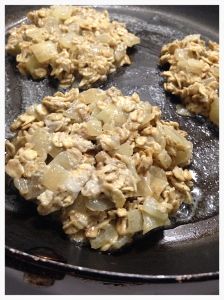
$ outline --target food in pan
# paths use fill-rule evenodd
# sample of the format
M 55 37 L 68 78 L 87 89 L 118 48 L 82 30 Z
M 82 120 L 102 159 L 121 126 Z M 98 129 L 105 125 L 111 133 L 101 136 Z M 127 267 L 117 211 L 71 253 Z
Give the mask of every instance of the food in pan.
M 76 79 L 80 87 L 88 87 L 97 81 L 105 80 L 107 76 L 121 66 L 132 63 L 127 53 L 127 48 L 132 47 L 140 42 L 140 39 L 126 29 L 125 24 L 115 21 L 110 21 L 109 15 L 107 11 L 98 11 L 92 8 L 71 6 L 52 6 L 49 8 L 44 8 L 34 11 L 28 13 L 29 24 L 23 24 L 11 30 L 6 48 L 9 54 L 16 56 L 17 66 L 20 72 L 24 75 L 30 75 L 35 79 L 40 79 L 49 75 L 59 80 L 61 85 L 66 86 L 70 86 Z
M 195 34 L 187 36 L 182 40 L 176 40 L 163 46 L 161 51 L 160 64 L 163 65 L 169 64 L 169 70 L 162 73 L 166 80 L 164 87 L 166 91 L 181 98 L 182 101 L 190 112 L 206 116 L 217 125 L 219 124 L 219 45 L 215 42 L 210 41 L 207 43 L 199 37 L 201 35 Z
M 98 89 L 89 89 L 80 93 L 78 89 L 72 89 L 66 93 L 58 92 L 51 96 L 44 97 L 42 103 L 31 106 L 11 124 L 11 131 L 15 133 L 14 137 L 6 142 L 6 173 L 13 178 L 14 184 L 25 199 L 36 201 L 38 211 L 42 216 L 58 211 L 66 234 L 74 241 L 89 241 L 92 248 L 104 251 L 119 248 L 132 241 L 133 237 L 136 233 L 144 234 L 157 227 L 170 224 L 169 216 L 176 212 L 183 202 L 188 203 L 192 202 L 191 192 L 192 180 L 191 172 L 186 168 L 190 163 L 192 155 L 192 143 L 186 139 L 187 133 L 181 130 L 178 123 L 161 120 L 161 112 L 159 108 L 141 100 L 136 92 L 129 96 L 122 95 L 121 91 L 113 87 L 105 91 Z

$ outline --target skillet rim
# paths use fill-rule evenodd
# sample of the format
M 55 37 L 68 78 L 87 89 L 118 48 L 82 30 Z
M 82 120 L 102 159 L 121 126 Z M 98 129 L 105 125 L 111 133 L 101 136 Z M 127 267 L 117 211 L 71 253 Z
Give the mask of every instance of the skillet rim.
M 172 275 L 151 275 L 128 273 L 123 273 L 119 272 L 98 270 L 94 269 L 70 264 L 39 257 L 35 255 L 26 253 L 26 252 L 10 247 L 6 245 L 5 248 L 6 261 L 11 258 L 18 260 L 22 263 L 23 262 L 28 263 L 29 266 L 38 264 L 38 267 L 44 269 L 44 268 L 51 269 L 55 272 L 64 273 L 67 275 L 76 275 L 80 277 L 88 279 L 101 280 L 117 281 L 124 282 L 138 282 L 145 283 L 143 282 L 154 283 L 179 283 L 186 282 L 205 281 L 219 279 L 219 271 L 199 273 L 192 274 Z

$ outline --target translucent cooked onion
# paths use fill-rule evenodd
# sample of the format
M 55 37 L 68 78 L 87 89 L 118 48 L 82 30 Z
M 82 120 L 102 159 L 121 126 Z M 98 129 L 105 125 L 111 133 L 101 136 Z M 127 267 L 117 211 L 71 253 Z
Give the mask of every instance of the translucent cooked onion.
M 125 143 L 121 145 L 120 145 L 116 151 L 118 154 L 129 156 L 133 155 L 133 148 L 130 144 L 126 143 Z
M 196 40 L 200 39 L 200 34 L 190 34 L 192 35 L 187 35 L 184 39 L 185 42 L 190 41 L 198 41 Z
M 152 191 L 150 187 L 149 183 L 145 177 L 141 176 L 141 180 L 137 183 L 137 194 L 138 196 L 147 197 L 152 196 Z
M 64 112 L 64 116 L 68 117 L 75 121 L 75 122 L 80 123 L 83 121 L 81 116 L 80 115 L 77 110 L 77 105 L 75 102 L 69 109 Z
M 144 116 L 145 114 L 143 121 L 142 120 L 141 125 L 144 125 L 150 122 L 154 117 L 154 115 L 152 113 L 152 108 L 150 104 L 148 102 L 145 108 L 144 106 Z
M 211 106 L 210 110 L 209 117 L 211 120 L 213 122 L 217 125 L 219 125 L 219 101 L 217 97 L 212 103 Z
M 130 236 L 126 235 L 126 236 L 119 237 L 117 241 L 113 244 L 113 249 L 118 249 L 125 245 L 130 243 L 132 240 Z
M 55 146 L 52 144 L 50 147 L 50 149 L 48 153 L 50 154 L 50 156 L 54 158 L 55 157 L 61 152 L 63 151 L 63 149 Z
M 79 160 L 75 159 L 75 158 L 72 154 L 67 151 L 61 151 L 48 165 L 48 166 L 59 165 L 63 167 L 63 168 L 67 170 L 71 170 L 75 168 L 80 162 Z M 80 154 L 80 158 L 81 160 L 81 156 Z
M 138 232 L 142 230 L 143 226 L 143 222 L 142 215 L 140 211 L 136 209 L 135 209 L 128 211 L 127 217 L 128 221 L 128 225 L 127 229 L 128 233 L 133 233 L 131 234 Z
M 96 249 L 100 248 L 109 243 L 112 244 L 118 239 L 118 235 L 117 232 L 114 227 L 110 224 L 108 224 L 105 229 L 101 231 L 99 235 L 95 238 L 94 239 L 90 239 L 91 248 Z
M 106 109 L 104 110 L 103 110 L 96 115 L 96 118 L 99 120 L 103 121 L 104 123 L 105 124 L 109 122 L 111 118 L 111 114 L 109 110 L 110 109 Z
M 103 90 L 95 88 L 92 88 L 79 94 L 78 100 L 82 102 L 82 103 L 89 104 L 93 102 L 94 102 L 106 99 L 107 95 L 106 94 Z
M 68 26 L 67 24 L 68 28 L 68 32 L 74 32 L 78 34 L 80 30 L 80 28 L 79 24 L 78 24 L 74 22 L 72 24 L 71 22 Z
M 43 175 L 41 181 L 42 184 L 48 189 L 54 192 L 55 191 L 57 191 L 58 187 L 65 185 L 66 181 L 68 181 L 70 176 L 69 172 L 59 165 L 53 165 L 51 166 L 46 168 L 46 170 Z
M 115 126 L 122 126 L 127 120 L 127 114 L 126 114 L 123 112 L 117 109 L 115 111 L 114 109 L 114 114 L 112 116 Z
M 172 159 L 171 158 L 165 149 L 163 149 L 156 157 L 157 160 L 162 167 L 163 168 L 166 170 L 169 168 L 172 162 Z
M 119 44 L 115 50 L 114 55 L 115 55 L 115 59 L 118 63 L 119 62 L 125 57 L 126 53 L 126 48 L 125 44 L 121 44 L 123 43 Z
M 193 146 L 191 142 L 189 141 L 183 136 L 179 133 L 174 128 L 170 126 L 163 125 L 160 127 L 167 140 L 171 143 L 172 143 L 176 146 L 177 150 L 176 160 L 176 164 L 180 166 L 184 166 L 188 164 L 191 158 L 192 154 L 192 150 Z
M 110 209 L 114 207 L 114 203 L 113 202 L 106 198 L 97 198 L 93 199 L 88 199 L 86 202 L 86 206 L 89 210 L 94 211 L 104 211 Z
M 94 44 L 90 47 L 89 48 L 90 53 L 94 54 L 92 55 L 97 55 L 101 52 L 102 48 L 99 44 Z
M 188 49 L 183 49 L 177 48 L 174 53 L 174 55 L 177 60 L 182 60 L 180 61 L 187 60 L 189 58 Z
M 196 59 L 190 58 L 186 59 L 188 60 L 179 60 L 177 64 L 181 69 L 186 69 L 188 73 L 189 72 L 190 72 L 194 74 L 201 74 L 204 67 L 204 63 L 203 62 Z
M 192 73 L 200 74 L 202 72 L 204 65 L 205 64 L 201 61 L 196 59 L 188 59 L 187 62 L 189 68 Z
M 160 226 L 169 225 L 169 219 L 167 219 L 164 223 L 164 221 L 157 218 L 155 218 L 147 213 L 143 211 L 142 210 L 143 222 L 143 234 L 144 234 L 155 228 L 156 228 Z
M 44 29 L 45 28 L 51 35 L 53 32 L 59 35 L 61 34 L 61 32 L 59 27 L 59 23 L 60 23 L 59 19 L 56 18 L 52 16 L 49 16 L 49 17 L 45 19 Z
M 27 179 L 23 178 L 18 178 L 20 179 L 14 179 L 14 184 L 24 198 L 28 200 L 33 199 L 34 199 L 41 194 L 42 190 L 43 190 L 38 181 L 36 178 L 31 178 Z
M 168 220 L 168 213 L 164 212 L 162 212 L 159 204 L 153 197 L 150 197 L 146 198 L 143 204 L 143 205 L 142 209 L 151 216 L 157 219 L 164 221 Z
M 186 116 L 187 117 L 192 116 L 192 115 L 188 109 L 182 105 L 181 104 L 177 104 L 176 106 L 176 110 L 177 114 L 178 114 L 182 116 Z
M 15 178 L 14 180 L 14 184 L 17 189 L 19 190 L 22 195 L 24 195 L 28 193 L 29 192 L 28 181 L 27 179 L 23 178 Z
M 148 140 L 153 143 L 154 141 L 154 140 L 160 145 L 162 149 L 165 149 L 166 143 L 166 139 L 164 135 L 163 136 L 163 131 L 161 130 L 161 126 L 159 125 L 157 125 L 157 129 L 158 129 L 157 131 L 152 133 L 153 139 L 150 137 L 148 137 Z
M 35 57 L 34 55 L 30 55 L 26 63 L 26 68 L 35 79 L 35 73 L 36 69 L 40 67 L 40 63 L 38 61 Z
M 56 44 L 50 41 L 45 41 L 35 44 L 33 44 L 30 48 L 39 63 L 43 63 L 47 62 L 56 55 L 58 54 Z
M 103 121 L 105 125 L 106 124 L 109 123 L 110 125 L 111 121 L 114 125 L 115 126 L 121 126 L 126 122 L 128 117 L 126 113 L 125 113 L 119 109 L 113 104 L 109 104 L 108 106 L 97 114 L 96 113 L 96 118 L 99 120 Z
M 60 37 L 59 42 L 60 45 L 63 49 L 63 47 L 69 49 L 72 47 L 74 37 L 74 33 L 70 32 L 64 34 Z
M 109 44 L 111 40 L 111 37 L 109 33 L 103 33 L 96 36 L 97 41 L 101 42 L 102 43 L 108 43 Z
M 114 129 L 114 124 L 110 123 L 105 123 L 103 126 L 103 131 L 113 131 Z
M 218 77 L 219 79 L 219 66 L 218 65 L 215 65 L 211 66 L 211 71 L 217 79 Z
M 44 40 L 45 40 L 46 35 L 48 35 L 48 33 L 46 29 L 44 28 L 39 28 L 36 27 L 32 28 L 28 28 L 25 33 L 26 33 L 26 36 L 34 40 L 35 41 L 40 42 Z
M 50 148 L 50 139 L 49 134 L 45 129 L 41 128 L 38 129 L 36 129 L 32 136 L 31 135 L 30 141 L 34 146 L 33 148 L 36 152 L 37 150 L 38 155 L 43 158 L 44 161 Z
M 149 172 L 148 181 L 151 189 L 156 198 L 158 199 L 160 195 L 165 188 L 168 184 L 168 183 L 165 171 L 164 170 L 160 168 L 155 166 L 151 166 L 149 170 Z
M 129 47 L 133 47 L 135 45 L 140 43 L 140 38 L 131 33 L 129 33 L 128 32 L 127 37 L 125 40 L 126 45 Z
M 94 137 L 95 136 L 97 136 L 101 134 L 102 132 L 102 125 L 100 121 L 96 119 L 90 119 L 86 124 L 86 126 L 87 134 Z
M 97 119 L 104 122 L 104 124 L 106 123 L 110 123 L 113 118 L 113 116 L 117 113 L 116 110 L 116 106 L 113 104 L 108 104 L 106 108 L 97 114 L 96 117 Z
M 71 15 L 73 10 L 71 6 L 65 6 L 62 5 L 58 6 L 53 6 L 51 10 L 51 13 L 53 17 L 60 20 L 64 20 L 68 19 Z

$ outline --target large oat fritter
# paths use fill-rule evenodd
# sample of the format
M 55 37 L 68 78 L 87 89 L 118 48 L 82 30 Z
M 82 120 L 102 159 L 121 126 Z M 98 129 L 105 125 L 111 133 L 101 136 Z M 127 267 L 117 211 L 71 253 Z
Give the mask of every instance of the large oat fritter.
M 6 48 L 9 54 L 16 56 L 17 66 L 20 72 L 24 75 L 30 75 L 35 79 L 40 79 L 49 75 L 59 80 L 61 85 L 66 86 L 70 86 L 75 79 L 78 82 L 80 87 L 88 87 L 97 81 L 105 80 L 107 76 L 121 66 L 131 63 L 130 59 L 126 52 L 128 47 L 132 47 L 140 42 L 140 39 L 126 29 L 125 24 L 115 21 L 110 21 L 109 15 L 107 11 L 99 11 L 89 7 L 67 6 L 52 6 L 49 8 L 43 8 L 28 13 L 27 17 L 30 22 L 11 29 Z
M 6 171 L 13 179 L 16 187 L 25 199 L 36 201 L 38 211 L 42 216 L 58 211 L 61 215 L 64 230 L 73 240 L 80 241 L 86 240 L 90 242 L 92 248 L 103 250 L 107 250 L 119 248 L 130 242 L 135 232 L 144 234 L 156 227 L 169 224 L 169 215 L 175 212 L 183 202 L 192 203 L 190 189 L 192 184 L 190 171 L 184 168 L 191 162 L 192 152 L 192 143 L 186 139 L 186 132 L 179 129 L 178 123 L 161 121 L 161 112 L 159 107 L 153 106 L 148 102 L 143 102 L 136 93 L 130 96 L 125 96 L 117 89 L 113 87 L 105 91 L 98 89 L 90 89 L 80 94 L 78 89 L 72 89 L 65 94 L 58 92 L 53 96 L 46 96 L 40 104 L 36 104 L 29 108 L 12 123 L 11 130 L 16 134 L 11 140 L 6 142 L 7 155 L 6 160 Z

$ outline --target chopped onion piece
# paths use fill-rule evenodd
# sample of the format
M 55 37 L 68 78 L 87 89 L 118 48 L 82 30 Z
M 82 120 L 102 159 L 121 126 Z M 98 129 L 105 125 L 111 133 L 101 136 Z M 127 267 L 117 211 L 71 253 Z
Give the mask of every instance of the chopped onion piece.
M 95 102 L 97 101 L 106 99 L 107 95 L 106 94 L 103 90 L 95 88 L 92 88 L 79 94 L 78 100 L 86 104 L 91 104 L 89 103 Z
M 151 196 L 153 195 L 151 194 L 153 194 L 149 184 L 147 180 L 148 179 L 142 176 L 140 181 L 137 184 L 137 195 L 140 196 L 146 197 Z
M 45 21 L 44 27 L 50 34 L 55 33 L 59 35 L 61 34 L 60 28 L 59 27 L 59 23 L 60 21 L 56 18 L 49 16 Z
M 151 166 L 149 170 L 149 172 L 148 181 L 153 193 L 157 199 L 158 199 L 160 195 L 165 188 L 168 184 L 168 183 L 165 171 L 164 170 L 160 168 L 155 166 Z
M 42 160 L 45 160 L 47 154 L 50 149 L 50 138 L 49 134 L 45 129 L 41 128 L 40 128 L 36 130 L 35 131 L 31 137 L 30 142 L 35 145 L 34 146 L 33 148 L 36 152 L 37 150 L 38 155 L 44 159 Z
M 142 215 L 140 211 L 136 209 L 135 209 L 128 211 L 127 217 L 128 219 L 128 225 L 127 229 L 128 233 L 135 233 L 141 231 L 143 227 L 143 222 Z
M 110 122 L 111 118 L 111 114 L 109 110 L 110 109 L 106 109 L 104 110 L 103 110 L 96 115 L 96 118 L 99 120 L 103 121 L 104 123 L 105 124 Z
M 90 119 L 86 124 L 87 134 L 91 136 L 97 136 L 101 134 L 102 132 L 102 125 L 100 121 L 96 119 Z
M 125 245 L 130 243 L 132 240 L 133 239 L 129 236 L 127 235 L 125 236 L 119 237 L 117 241 L 112 245 L 113 249 L 118 249 Z
M 52 191 L 57 191 L 60 186 L 64 186 L 66 181 L 68 180 L 70 176 L 69 172 L 59 165 L 53 165 L 51 166 L 46 168 L 46 170 L 43 175 L 41 181 L 42 184 L 48 189 Z
M 188 51 L 188 49 L 184 49 L 178 48 L 176 49 L 175 50 L 174 55 L 177 60 L 182 60 L 180 61 L 187 60 L 189 58 Z
M 180 104 L 177 104 L 176 107 L 176 111 L 178 115 L 179 113 L 179 115 L 188 117 L 192 116 L 192 115 L 188 109 L 187 111 L 187 108 Z
M 29 192 L 28 181 L 27 179 L 23 178 L 15 178 L 14 180 L 14 184 L 17 189 L 19 190 L 22 195 L 24 195 L 28 193 Z
M 30 55 L 27 62 L 26 63 L 26 68 L 34 78 L 36 77 L 35 73 L 36 69 L 38 69 L 40 67 L 40 63 L 38 61 L 35 57 L 34 55 Z
M 63 49 L 63 47 L 66 48 L 70 49 L 71 48 L 73 43 L 74 33 L 69 32 L 65 34 L 64 34 L 60 37 L 59 42 L 60 45 Z
M 99 120 L 103 121 L 105 123 L 110 123 L 113 118 L 113 117 L 116 112 L 115 113 L 116 108 L 114 104 L 109 104 L 106 108 L 96 115 L 96 118 Z
M 125 40 L 126 45 L 129 47 L 133 47 L 135 45 L 140 43 L 140 38 L 131 33 L 128 33 L 127 38 Z
M 106 131 L 113 131 L 114 129 L 114 124 L 110 123 L 105 123 L 103 126 L 103 130 Z
M 196 59 L 190 58 L 186 59 L 188 60 L 179 60 L 177 64 L 181 69 L 186 69 L 188 73 L 189 72 L 197 74 L 200 74 L 202 71 L 204 67 L 204 63 L 203 62 Z
M 44 41 L 46 42 L 41 42 L 37 44 L 30 46 L 30 48 L 38 61 L 38 62 L 43 63 L 47 62 L 56 55 L 58 54 L 56 44 L 50 41 Z
M 219 101 L 217 97 L 213 102 L 212 102 L 210 111 L 209 116 L 209 117 L 213 123 L 214 122 L 217 125 L 219 125 Z
M 142 210 L 143 222 L 143 234 L 144 234 L 155 228 L 162 226 L 168 225 L 170 224 L 170 220 L 168 218 L 164 223 L 164 221 L 157 218 L 155 218 L 147 213 L 143 211 Z
M 102 247 L 108 243 L 112 244 L 115 243 L 118 238 L 118 236 L 117 232 L 114 227 L 110 224 L 108 224 L 105 229 L 101 231 L 97 237 L 93 239 L 90 239 L 90 243 L 92 248 L 95 249 L 101 248 Z
M 115 53 L 115 59 L 118 63 L 119 62 L 125 57 L 126 53 L 126 45 L 121 43 L 122 44 L 119 44 L 115 50 L 114 55 Z
M 162 212 L 160 208 L 159 204 L 153 197 L 150 197 L 146 198 L 143 204 L 143 205 L 142 209 L 151 216 L 155 218 L 160 220 L 165 221 L 168 219 L 168 213 L 166 212 Z
M 68 32 L 74 32 L 78 34 L 80 30 L 80 28 L 79 24 L 72 22 L 74 23 L 70 23 L 68 26 L 69 29 Z
M 114 203 L 108 199 L 106 198 L 99 198 L 101 199 L 95 198 L 97 199 L 88 199 L 86 202 L 86 207 L 92 211 L 104 211 L 110 209 L 114 207 Z
M 68 19 L 71 15 L 73 10 L 72 6 L 66 6 L 61 5 L 57 6 L 52 6 L 52 8 L 51 12 L 52 16 L 60 20 L 64 20 Z
M 215 65 L 211 66 L 211 71 L 217 79 L 218 77 L 219 79 L 219 66 L 218 65 Z
M 67 170 L 71 170 L 78 166 L 78 165 L 80 162 L 79 160 L 70 153 L 67 151 L 61 151 L 48 165 L 48 166 L 59 165 L 63 167 L 63 168 Z M 80 158 L 81 160 L 81 157 Z
M 189 141 L 183 136 L 179 133 L 174 128 L 170 126 L 163 125 L 160 127 L 168 142 L 169 143 L 174 144 L 177 149 L 176 164 L 178 164 L 180 166 L 184 166 L 188 164 L 192 156 L 192 150 L 193 146 L 191 142 Z M 180 153 L 178 154 L 178 150 Z
M 127 115 L 123 112 L 119 110 L 114 110 L 113 118 L 115 126 L 122 126 L 127 120 Z
M 156 158 L 162 167 L 166 170 L 169 168 L 172 162 L 172 159 L 171 158 L 165 149 L 163 149 L 156 157 Z
M 108 43 L 109 44 L 111 40 L 111 37 L 109 33 L 103 33 L 101 34 L 96 36 L 96 38 L 99 42 L 104 43 Z
M 42 189 L 43 190 L 38 181 L 36 178 L 31 178 L 27 179 L 23 178 L 18 178 L 20 179 L 15 178 L 14 180 L 14 184 L 15 186 L 19 191 L 22 196 L 27 200 L 34 199 L 42 193 Z
M 74 120 L 75 122 L 80 123 L 83 121 L 80 115 L 77 110 L 77 105 L 75 101 L 72 106 L 67 110 L 64 112 L 64 116 L 68 117 Z
M 118 149 L 115 151 L 119 154 L 129 156 L 133 155 L 133 148 L 130 144 L 126 143 L 125 143 L 121 145 L 120 145 Z
M 47 34 L 48 36 L 48 33 L 46 29 L 44 28 L 39 28 L 35 27 L 33 28 L 28 28 L 26 31 L 26 36 L 38 42 L 40 42 L 44 40 L 45 40 L 46 36 Z
M 54 158 L 55 157 L 61 152 L 63 151 L 63 148 L 57 147 L 52 144 L 50 147 L 50 148 L 49 152 L 50 156 Z

